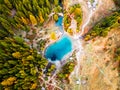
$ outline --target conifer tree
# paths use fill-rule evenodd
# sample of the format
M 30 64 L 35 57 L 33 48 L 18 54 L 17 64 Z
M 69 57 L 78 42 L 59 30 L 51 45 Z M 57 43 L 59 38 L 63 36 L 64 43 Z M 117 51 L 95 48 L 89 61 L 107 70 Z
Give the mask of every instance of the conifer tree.
M 43 15 L 39 16 L 40 20 L 40 23 L 43 23 L 44 22 L 44 18 L 41 16 Z
M 29 17 L 26 9 L 23 5 L 21 6 L 23 13 L 24 11 L 25 16 L 28 17 Z
M 26 25 L 28 24 L 27 20 L 23 17 L 21 17 L 22 22 Z
M 74 12 L 75 15 L 77 16 L 81 15 L 81 9 L 80 8 L 76 8 Z
M 8 7 L 8 8 L 12 9 L 12 5 L 9 0 L 4 0 L 4 2 Z
M 11 33 L 12 32 L 13 35 L 12 29 L 11 31 L 11 27 L 11 26 L 3 22 L 1 22 L 1 24 L 4 28 L 5 29 Z
M 32 2 L 28 0 L 23 0 L 23 2 L 22 2 L 26 9 L 32 11 Z
M 40 23 L 43 23 L 44 21 L 44 19 L 40 10 L 38 13 Z
M 51 6 L 49 0 L 46 0 L 46 3 L 47 7 L 51 8 Z
M 50 36 L 51 39 L 56 40 L 57 38 L 55 32 L 52 32 Z
M 42 7 L 44 4 L 45 3 L 44 0 L 38 0 L 39 7 L 40 5 Z
M 4 12 L 4 15 L 11 15 L 11 11 L 6 5 L 2 4 L 0 6 L 0 10 L 3 14 Z
M 18 11 L 22 11 L 21 5 L 22 6 L 23 5 L 21 1 L 19 1 L 15 4 L 18 6 Z
M 53 17 L 56 22 L 58 19 L 58 15 L 56 14 L 55 13 Z
M 21 17 L 25 17 L 25 14 L 21 11 L 17 11 L 16 16 Z
M 6 30 L 2 29 L 0 29 L 0 39 L 2 39 L 7 36 L 8 36 L 8 32 Z
M 54 4 L 57 6 L 59 2 L 59 0 L 54 0 Z
M 10 27 L 10 24 L 7 19 L 8 19 L 8 18 L 2 15 L 1 17 L 0 15 L 0 22 L 3 23 L 8 24 Z
M 35 17 L 36 16 L 30 15 L 29 17 L 32 25 L 37 25 L 37 21 Z
M 32 11 L 32 7 L 31 4 L 28 4 L 27 6 L 30 11 Z
M 17 16 L 13 16 L 15 17 L 13 18 L 17 24 L 19 23 L 20 24 L 21 23 L 21 19 Z

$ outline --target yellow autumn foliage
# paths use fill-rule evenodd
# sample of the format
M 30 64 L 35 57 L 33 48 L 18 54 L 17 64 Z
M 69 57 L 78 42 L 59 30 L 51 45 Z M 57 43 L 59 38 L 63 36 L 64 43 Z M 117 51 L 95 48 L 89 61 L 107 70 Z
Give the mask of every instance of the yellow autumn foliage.
M 52 32 L 50 36 L 51 39 L 56 40 L 57 38 L 55 32 Z
M 65 74 L 65 77 L 69 77 L 69 74 Z
M 32 90 L 37 88 L 37 84 L 35 82 L 33 85 L 32 83 L 31 90 Z
M 77 28 L 76 32 L 79 33 L 79 30 Z
M 16 53 L 12 53 L 12 55 L 13 57 L 18 59 L 18 58 L 22 57 L 21 56 L 20 52 L 14 52 Z
M 23 57 L 22 60 L 21 60 L 23 64 L 26 64 L 26 61 Z
M 90 35 L 85 35 L 87 36 L 83 39 L 86 41 L 88 41 L 90 39 Z
M 64 25 L 66 29 L 67 30 L 70 25 L 70 24 L 67 23 Z
M 11 90 L 11 89 L 7 87 L 6 86 L 4 90 Z
M 53 17 L 56 22 L 58 19 L 58 15 L 56 14 L 54 14 Z
M 12 85 L 14 82 L 15 80 L 16 82 L 16 77 L 9 77 L 8 79 L 1 82 L 1 85 L 6 86 Z
M 34 60 L 34 57 L 31 55 L 30 54 L 27 58 L 27 60 Z
M 44 21 L 44 19 L 41 12 L 39 12 L 39 19 L 40 23 L 43 23 Z
M 74 12 L 75 15 L 81 15 L 81 9 L 80 8 L 76 8 Z
M 32 75 L 36 75 L 37 72 L 35 68 L 31 68 L 30 72 Z
M 6 79 L 12 82 L 16 80 L 16 77 L 8 77 L 10 78 Z
M 71 36 L 73 33 L 72 29 L 67 29 L 67 31 Z
M 40 18 L 40 23 L 43 23 L 44 22 L 44 18 L 42 16 L 38 17 Z
M 18 28 L 21 28 L 21 24 L 17 23 L 19 24 L 16 24 L 17 29 Z
M 37 21 L 35 17 L 32 15 L 30 15 L 30 20 L 32 24 L 33 25 L 37 25 Z
M 5 80 L 1 82 L 1 85 L 5 86 L 10 85 L 14 84 L 13 83 L 9 81 Z
M 20 70 L 19 73 L 23 76 L 27 75 L 26 74 L 24 70 Z
M 21 19 L 24 24 L 28 24 L 27 20 L 23 17 L 21 17 Z

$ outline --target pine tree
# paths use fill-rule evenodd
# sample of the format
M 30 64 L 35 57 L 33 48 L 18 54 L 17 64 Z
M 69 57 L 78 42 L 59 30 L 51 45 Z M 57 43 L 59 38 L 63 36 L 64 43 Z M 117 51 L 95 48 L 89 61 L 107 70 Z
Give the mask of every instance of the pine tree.
M 46 1 L 46 3 L 47 7 L 51 8 L 50 2 L 47 0 Z
M 38 6 L 38 4 L 37 0 L 32 0 L 33 7 L 34 6 Z
M 37 0 L 32 0 L 32 4 L 34 13 L 38 12 L 37 11 L 37 9 L 38 5 Z
M 54 12 L 57 13 L 61 12 L 62 10 L 63 9 L 59 6 L 58 6 L 54 8 Z
M 46 11 L 49 15 L 50 11 L 50 10 L 47 6 L 46 8 Z
M 21 11 L 17 11 L 16 16 L 21 17 L 25 17 L 25 14 Z
M 15 20 L 13 18 L 9 18 L 7 19 L 11 26 L 12 27 L 16 29 L 17 29 Z
M 40 5 L 42 7 L 44 4 L 45 3 L 44 0 L 38 0 L 39 7 Z
M 9 0 L 4 0 L 4 2 L 8 7 L 8 8 L 12 9 L 12 5 Z
M 18 11 L 22 11 L 21 5 L 22 6 L 23 5 L 21 1 L 17 2 L 16 5 L 18 5 Z
M 29 3 L 30 5 L 30 1 L 28 0 L 22 0 L 23 5 L 27 8 L 28 6 Z
M 2 4 L 0 6 L 0 11 L 5 15 L 11 15 L 11 11 L 6 5 Z
M 59 4 L 59 0 L 54 0 L 54 4 L 57 6 Z
M 31 4 L 28 4 L 27 6 L 30 11 L 32 11 L 32 7 Z
M 25 7 L 23 5 L 21 6 L 22 10 L 26 16 L 26 17 L 30 17 L 29 16 Z
M 0 39 L 3 38 L 8 35 L 7 31 L 3 29 L 0 29 Z
M 13 19 L 15 20 L 16 24 L 18 24 L 22 23 L 20 18 L 16 16 L 15 15 Z
M 26 9 L 32 11 L 32 2 L 28 0 L 23 0 L 23 2 L 22 2 Z
M 2 26 L 10 33 L 8 34 L 14 35 L 14 33 L 11 27 L 12 26 L 10 26 L 7 24 L 3 22 L 1 22 Z
M 1 17 L 0 15 L 0 22 L 3 23 L 8 24 L 10 27 L 10 24 L 7 20 L 8 18 L 2 15 Z

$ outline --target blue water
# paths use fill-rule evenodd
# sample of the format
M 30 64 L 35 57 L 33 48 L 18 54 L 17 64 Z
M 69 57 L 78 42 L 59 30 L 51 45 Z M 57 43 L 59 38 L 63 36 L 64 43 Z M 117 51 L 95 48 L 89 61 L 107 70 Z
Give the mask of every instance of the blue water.
M 61 16 L 59 16 L 58 21 L 54 24 L 58 27 L 59 27 L 61 32 L 63 33 L 64 31 L 63 32 L 63 27 L 62 23 L 63 21 L 63 17 Z
M 65 36 L 61 36 L 63 37 L 56 42 L 52 44 L 46 48 L 45 52 L 44 56 L 45 54 L 45 59 L 46 57 L 49 61 L 49 59 L 52 61 L 60 60 L 59 61 L 63 59 L 63 57 L 71 51 L 72 51 L 72 43 L 70 37 L 67 36 L 67 35 L 63 35 Z

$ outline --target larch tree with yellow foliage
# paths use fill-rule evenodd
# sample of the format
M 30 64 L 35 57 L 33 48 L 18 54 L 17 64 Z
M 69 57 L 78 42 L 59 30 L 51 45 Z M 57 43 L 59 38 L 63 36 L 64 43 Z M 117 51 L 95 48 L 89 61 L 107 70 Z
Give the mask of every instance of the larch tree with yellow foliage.
M 23 17 L 21 17 L 22 22 L 26 25 L 28 24 L 27 20 Z
M 16 82 L 16 77 L 9 77 L 9 78 L 1 82 L 2 85 L 4 86 L 8 86 L 13 84 L 14 82 L 15 80 Z
M 67 32 L 71 35 L 73 35 L 73 32 L 71 28 L 66 30 L 68 31 Z
M 75 15 L 77 16 L 81 15 L 81 8 L 76 8 L 74 12 Z
M 57 38 L 55 32 L 52 32 L 50 36 L 51 39 L 56 40 Z
M 35 17 L 32 15 L 28 16 L 30 17 L 30 22 L 31 20 L 32 25 L 37 25 L 37 21 Z
M 16 52 L 12 53 L 12 55 L 14 58 L 18 58 L 18 60 L 21 56 L 20 52 Z
M 53 17 L 56 22 L 58 19 L 58 15 L 56 14 L 54 14 Z
M 41 25 L 44 21 L 44 19 L 41 12 L 39 12 L 39 18 Z
M 37 83 L 33 83 L 30 89 L 33 90 L 35 90 L 37 87 Z

